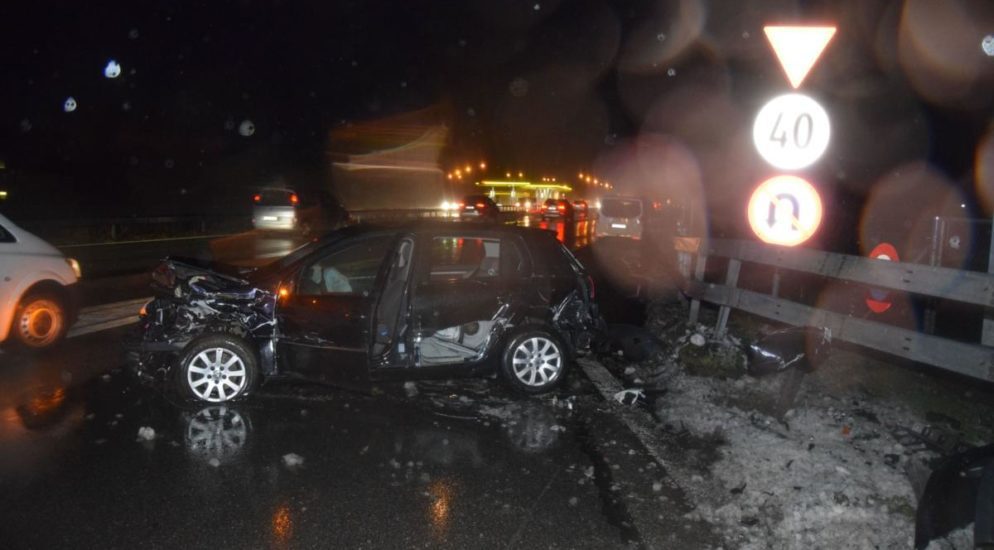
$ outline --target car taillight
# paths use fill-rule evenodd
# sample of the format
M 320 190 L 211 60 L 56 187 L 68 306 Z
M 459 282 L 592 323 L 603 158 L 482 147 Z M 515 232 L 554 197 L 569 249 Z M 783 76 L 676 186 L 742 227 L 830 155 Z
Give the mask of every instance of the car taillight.
M 566 207 L 564 206 L 566 205 L 561 204 L 557 205 L 557 209 L 560 211 L 565 211 Z
M 458 204 L 458 208 L 460 209 L 464 208 L 465 204 L 466 203 L 461 202 L 459 203 Z
M 292 205 L 297 205 L 299 201 L 298 196 L 295 194 L 291 194 L 290 197 L 290 201 Z
M 477 209 L 481 209 L 485 208 L 486 204 L 482 202 L 478 202 L 474 205 Z
M 260 202 L 261 202 L 261 195 L 257 194 L 253 196 L 253 201 L 257 203 Z

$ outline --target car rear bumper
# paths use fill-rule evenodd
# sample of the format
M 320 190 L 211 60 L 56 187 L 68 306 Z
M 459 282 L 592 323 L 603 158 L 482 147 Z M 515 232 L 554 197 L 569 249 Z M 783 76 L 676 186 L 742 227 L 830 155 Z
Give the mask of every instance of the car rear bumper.
M 275 220 L 271 220 L 259 218 L 253 218 L 253 224 L 254 228 L 262 230 L 293 230 L 297 227 L 297 222 L 296 218 L 278 218 Z

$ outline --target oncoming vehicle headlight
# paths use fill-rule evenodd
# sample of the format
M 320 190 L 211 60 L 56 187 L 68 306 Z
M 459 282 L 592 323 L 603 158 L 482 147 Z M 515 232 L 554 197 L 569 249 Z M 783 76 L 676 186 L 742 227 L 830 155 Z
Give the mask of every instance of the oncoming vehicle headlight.
M 77 279 L 82 278 L 82 274 L 80 264 L 76 259 L 72 258 L 66 258 L 66 261 L 75 275 Z

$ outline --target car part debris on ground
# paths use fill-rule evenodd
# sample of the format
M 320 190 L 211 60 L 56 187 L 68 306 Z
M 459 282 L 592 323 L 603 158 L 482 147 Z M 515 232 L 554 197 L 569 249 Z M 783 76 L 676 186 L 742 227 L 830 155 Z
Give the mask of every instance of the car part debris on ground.
M 755 375 L 764 375 L 782 371 L 790 367 L 810 371 L 826 359 L 831 343 L 831 331 L 827 328 L 799 327 L 791 327 L 773 332 L 746 346 L 749 373 Z
M 602 355 L 600 359 L 629 390 L 618 392 L 619 397 L 636 395 L 641 388 L 666 389 L 665 398 L 652 400 L 644 390 L 659 426 L 656 442 L 666 450 L 666 466 L 674 481 L 688 492 L 696 507 L 686 518 L 715 525 L 732 548 L 817 547 L 908 547 L 913 545 L 916 498 L 934 460 L 966 444 L 981 444 L 992 429 L 969 421 L 970 415 L 953 415 L 907 404 L 908 392 L 882 393 L 877 378 L 883 368 L 866 368 L 870 360 L 842 347 L 827 358 L 831 335 L 816 329 L 773 329 L 760 323 L 744 333 L 731 328 L 725 336 L 717 339 L 711 327 L 664 320 L 687 316 L 684 304 L 652 308 L 657 317 L 648 321 L 667 353 L 634 364 L 615 354 Z M 895 377 L 916 376 L 896 367 L 888 367 Z M 990 407 L 972 417 L 991 416 Z M 824 368 L 811 369 L 824 361 Z

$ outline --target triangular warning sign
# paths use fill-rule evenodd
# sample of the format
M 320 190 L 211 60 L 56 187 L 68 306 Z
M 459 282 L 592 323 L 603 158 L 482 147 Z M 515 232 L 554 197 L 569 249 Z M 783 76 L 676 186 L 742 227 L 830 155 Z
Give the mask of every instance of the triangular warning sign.
M 830 26 L 765 26 L 764 31 L 793 88 L 798 88 L 818 59 L 823 51 L 836 32 L 836 27 Z

